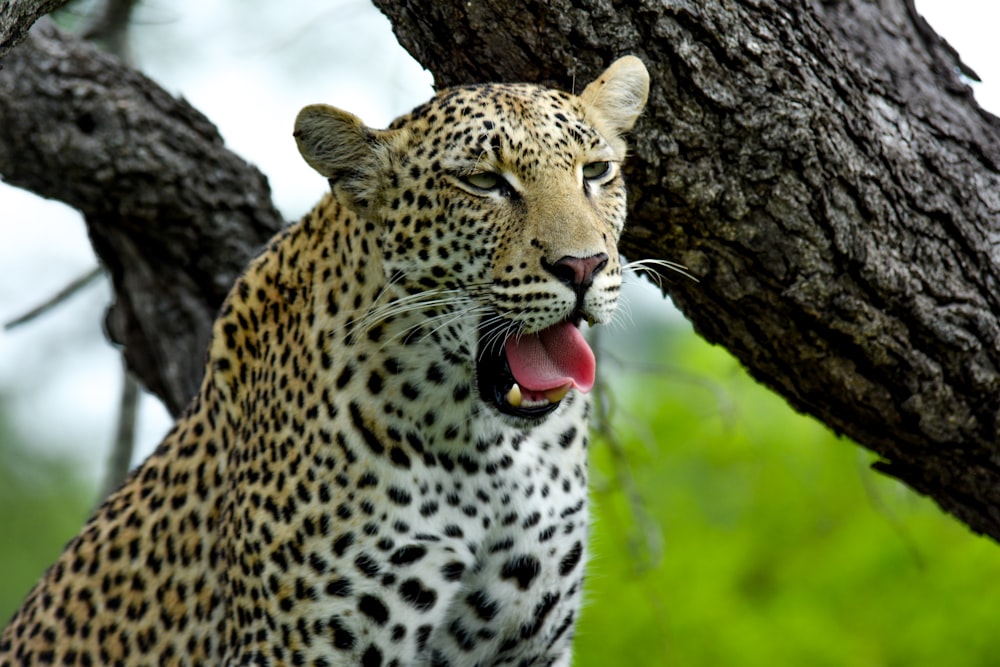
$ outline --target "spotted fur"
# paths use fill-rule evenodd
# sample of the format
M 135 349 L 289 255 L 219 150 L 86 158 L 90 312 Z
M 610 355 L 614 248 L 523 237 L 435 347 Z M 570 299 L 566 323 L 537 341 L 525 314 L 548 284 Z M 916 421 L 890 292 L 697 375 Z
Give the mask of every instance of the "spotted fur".
M 569 665 L 572 631 L 579 612 L 587 541 L 587 397 L 573 390 L 542 417 L 503 412 L 482 392 L 476 366 L 509 336 L 525 336 L 572 318 L 606 322 L 617 301 L 621 272 L 616 244 L 627 211 L 619 166 L 626 150 L 620 135 L 630 129 L 645 101 L 648 78 L 639 60 L 623 57 L 578 96 L 531 85 L 490 84 L 445 90 L 384 130 L 372 130 L 344 111 L 308 106 L 297 119 L 296 138 L 305 159 L 331 181 L 331 191 L 306 218 L 279 234 L 238 280 L 216 321 L 203 387 L 160 446 L 101 507 L 29 595 L 0 638 L 0 664 L 119 665 Z M 603 256 L 607 259 L 583 285 L 555 268 L 560 259 Z

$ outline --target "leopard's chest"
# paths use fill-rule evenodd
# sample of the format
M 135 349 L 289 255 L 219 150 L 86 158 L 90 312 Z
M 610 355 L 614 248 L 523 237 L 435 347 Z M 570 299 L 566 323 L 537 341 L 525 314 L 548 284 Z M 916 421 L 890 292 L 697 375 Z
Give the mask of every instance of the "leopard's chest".
M 375 476 L 381 480 L 367 494 L 372 505 L 387 509 L 364 524 L 342 557 L 356 565 L 359 560 L 370 569 L 360 586 L 386 610 L 386 627 L 395 619 L 416 633 L 414 660 L 419 664 L 490 664 L 501 656 L 542 663 L 567 649 L 581 598 L 588 525 L 585 399 L 578 395 L 549 420 L 529 431 L 511 429 L 498 435 L 486 451 L 473 451 L 415 457 L 406 471 L 385 461 Z
M 291 459 L 281 457 L 273 475 L 250 474 L 240 466 L 260 466 L 260 456 L 232 457 L 228 471 L 238 482 L 223 533 L 227 552 L 252 556 L 235 559 L 225 574 L 240 637 L 270 636 L 274 631 L 267 619 L 275 619 L 279 631 L 300 638 L 302 659 L 337 657 L 346 664 L 364 664 L 376 655 L 392 656 L 401 664 L 504 664 L 507 660 L 546 665 L 567 654 L 580 601 L 587 539 L 587 398 L 573 391 L 552 414 L 530 428 L 512 426 L 496 416 L 460 420 L 455 403 L 449 411 L 430 401 L 437 417 L 427 429 L 408 417 L 394 417 L 372 401 L 348 400 L 313 437 L 299 437 Z M 258 658 L 256 651 L 234 644 L 232 662 Z M 445 433 L 457 432 L 462 436 L 448 440 Z

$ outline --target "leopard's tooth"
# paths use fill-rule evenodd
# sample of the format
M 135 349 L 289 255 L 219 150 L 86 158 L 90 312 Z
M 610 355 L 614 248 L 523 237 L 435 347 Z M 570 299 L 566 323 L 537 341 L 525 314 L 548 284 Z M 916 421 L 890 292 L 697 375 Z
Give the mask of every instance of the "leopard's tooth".
M 514 407 L 520 407 L 522 400 L 522 394 L 519 385 L 515 383 L 508 392 L 506 396 L 506 399 L 509 404 Z
M 596 321 L 594 317 L 592 316 L 587 316 L 586 321 L 587 319 L 587 322 L 590 327 L 594 327 L 596 325 Z
M 553 403 L 557 403 L 563 399 L 569 391 L 571 386 L 569 383 L 560 387 L 548 390 L 545 393 L 546 398 Z

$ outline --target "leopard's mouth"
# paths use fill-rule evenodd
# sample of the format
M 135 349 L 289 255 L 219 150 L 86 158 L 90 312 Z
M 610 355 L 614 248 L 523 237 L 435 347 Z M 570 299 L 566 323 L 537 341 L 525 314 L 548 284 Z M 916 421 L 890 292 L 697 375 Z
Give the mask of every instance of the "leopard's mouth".
M 587 393 L 594 384 L 595 356 L 579 330 L 579 317 L 553 325 L 539 332 L 514 334 L 498 342 L 489 334 L 496 329 L 480 326 L 477 356 L 477 381 L 481 398 L 502 413 L 526 419 L 539 419 L 551 413 L 573 388 Z

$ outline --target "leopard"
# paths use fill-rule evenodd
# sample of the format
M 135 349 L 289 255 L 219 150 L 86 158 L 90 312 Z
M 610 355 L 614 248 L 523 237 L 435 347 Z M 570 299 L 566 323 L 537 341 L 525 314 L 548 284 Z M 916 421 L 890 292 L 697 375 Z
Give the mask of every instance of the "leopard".
M 608 324 L 619 300 L 623 271 L 617 246 L 628 211 L 622 169 L 629 134 L 648 101 L 649 73 L 639 58 L 626 54 L 577 94 L 535 84 L 491 83 L 446 88 L 384 129 L 373 129 L 346 111 L 318 103 L 300 110 L 293 135 L 303 159 L 330 184 L 315 209 L 277 234 L 239 276 L 213 324 L 202 386 L 160 444 L 102 504 L 37 583 L 0 636 L 0 665 L 290 665 L 331 666 L 570 665 L 575 624 L 581 612 L 588 543 L 588 423 L 596 363 L 582 326 Z

